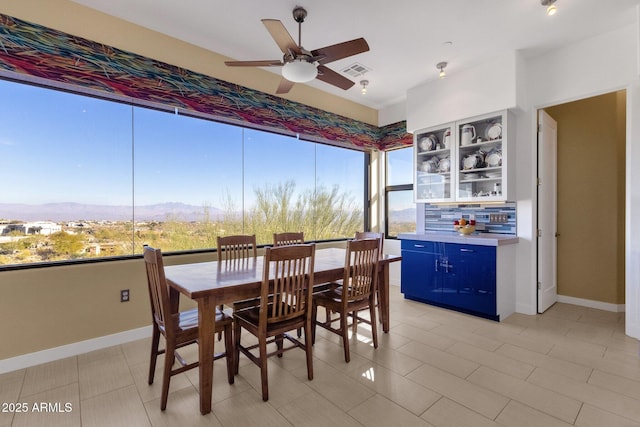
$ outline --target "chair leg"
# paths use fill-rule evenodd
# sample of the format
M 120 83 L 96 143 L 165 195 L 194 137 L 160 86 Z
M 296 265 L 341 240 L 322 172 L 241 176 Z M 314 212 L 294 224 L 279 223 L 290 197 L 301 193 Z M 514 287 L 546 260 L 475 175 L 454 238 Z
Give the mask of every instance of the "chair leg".
M 224 329 L 225 347 L 225 356 L 227 367 L 228 380 L 229 384 L 234 384 L 234 377 L 236 372 L 235 365 L 236 354 L 234 345 L 233 336 L 233 328 L 232 324 L 227 324 Z
M 283 355 L 282 351 L 284 347 L 283 343 L 284 337 L 284 335 L 278 335 L 275 340 L 276 346 L 279 352 L 277 356 L 278 357 L 280 358 L 284 356 Z
M 234 360 L 233 364 L 236 376 L 239 371 L 239 362 L 241 334 L 241 326 L 237 319 L 234 323 L 234 331 L 233 336 L 235 343 L 234 348 L 233 346 L 234 352 Z
M 374 348 L 378 348 L 377 324 L 376 315 L 376 308 L 374 302 L 374 298 L 371 298 L 370 305 L 369 305 L 372 336 L 374 345 Z
M 317 304 L 314 302 L 312 305 L 311 326 L 311 341 L 312 345 L 315 344 L 316 336 L 317 313 Z M 305 338 L 307 337 L 305 334 Z
M 341 321 L 340 329 L 342 334 L 344 350 L 345 360 L 348 364 L 350 361 L 349 336 L 348 325 L 348 318 L 349 314 L 346 312 L 340 313 L 340 323 Z
M 218 341 L 221 341 L 222 337 L 222 331 L 218 332 Z M 222 304 L 219 305 L 219 310 L 222 312 L 224 308 L 224 305 Z
M 148 382 L 149 385 L 153 384 L 158 353 L 159 342 L 160 338 L 160 332 L 158 328 L 156 323 L 154 322 L 153 326 L 152 339 L 150 360 Z
M 380 321 L 382 322 L 383 316 L 383 307 L 380 301 L 380 292 L 379 285 L 376 289 L 376 306 L 378 309 L 378 316 Z M 379 281 L 378 284 L 381 284 L 380 280 L 384 280 L 384 275 L 381 273 L 379 277 Z
M 354 337 L 357 333 L 358 317 L 358 312 L 356 309 L 352 314 L 353 318 L 352 323 L 352 330 Z
M 310 331 L 312 327 L 311 323 L 311 319 L 308 319 L 305 323 L 304 331 L 305 337 L 305 347 L 308 377 L 309 380 L 313 380 L 313 367 L 312 343 L 310 335 Z
M 267 361 L 267 356 L 266 337 L 259 337 L 259 345 L 260 363 L 261 375 L 262 391 L 262 395 L 263 401 L 268 401 L 268 384 Z
M 165 359 L 162 390 L 161 397 L 161 409 L 162 411 L 166 410 L 169 389 L 172 367 L 175 361 L 175 351 L 176 347 L 175 343 L 171 340 L 167 340 L 165 355 Z

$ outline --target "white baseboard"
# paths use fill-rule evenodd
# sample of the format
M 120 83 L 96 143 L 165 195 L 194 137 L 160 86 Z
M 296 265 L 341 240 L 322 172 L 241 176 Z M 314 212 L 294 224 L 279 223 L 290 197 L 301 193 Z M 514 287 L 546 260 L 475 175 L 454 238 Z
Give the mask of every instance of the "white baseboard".
M 625 304 L 615 304 L 591 300 L 567 296 L 559 295 L 557 297 L 557 302 L 565 303 L 575 305 L 598 309 L 606 311 L 615 312 L 625 312 Z
M 17 370 L 89 352 L 141 339 L 150 337 L 152 333 L 152 326 L 148 326 L 139 328 L 83 341 L 14 357 L 2 360 L 0 360 L 0 374 Z

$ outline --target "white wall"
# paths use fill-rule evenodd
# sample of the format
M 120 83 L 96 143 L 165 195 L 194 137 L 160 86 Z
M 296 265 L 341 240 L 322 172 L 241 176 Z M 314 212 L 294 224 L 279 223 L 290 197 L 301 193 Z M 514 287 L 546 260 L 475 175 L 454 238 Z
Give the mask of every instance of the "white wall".
M 404 101 L 391 105 L 379 110 L 378 115 L 378 124 L 380 127 L 396 123 L 402 121 L 406 119 L 406 103 L 407 102 Z
M 518 100 L 516 90 L 516 78 L 519 61 L 519 55 L 515 52 L 492 59 L 486 63 L 477 66 L 473 68 L 448 75 L 443 79 L 433 80 L 411 89 L 407 93 L 407 130 L 412 133 L 419 129 L 443 124 L 465 118 L 516 107 Z
M 636 221 L 640 216 L 640 169 L 637 165 L 640 161 L 640 82 L 636 81 L 627 88 L 627 129 L 626 196 L 626 272 L 625 276 L 626 282 L 625 302 L 626 306 L 626 333 L 631 336 L 640 339 L 640 221 Z

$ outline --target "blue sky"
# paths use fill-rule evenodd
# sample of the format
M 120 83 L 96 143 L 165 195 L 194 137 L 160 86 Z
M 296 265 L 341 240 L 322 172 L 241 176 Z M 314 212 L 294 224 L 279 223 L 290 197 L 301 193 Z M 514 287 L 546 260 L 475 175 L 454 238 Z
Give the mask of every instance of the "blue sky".
M 396 185 L 411 184 L 414 178 L 413 175 L 414 171 L 413 166 L 413 151 L 410 147 L 387 152 L 388 159 L 387 162 L 387 185 Z M 394 192 L 389 201 L 390 205 L 389 210 L 398 210 L 411 209 L 415 208 L 413 190 L 409 191 Z
M 1 203 L 26 203 L 31 204 L 65 202 L 118 205 L 131 205 L 134 185 L 137 205 L 172 202 L 220 207 L 226 190 L 240 201 L 244 176 L 245 197 L 248 203 L 252 202 L 254 187 L 280 183 L 293 178 L 299 190 L 313 187 L 314 181 L 328 187 L 338 185 L 361 203 L 363 191 L 363 157 L 361 153 L 300 141 L 293 138 L 162 112 L 56 91 L 4 81 L 0 83 L 0 127 L 0 179 L 4 186 Z M 135 173 L 132 183 L 132 168 Z

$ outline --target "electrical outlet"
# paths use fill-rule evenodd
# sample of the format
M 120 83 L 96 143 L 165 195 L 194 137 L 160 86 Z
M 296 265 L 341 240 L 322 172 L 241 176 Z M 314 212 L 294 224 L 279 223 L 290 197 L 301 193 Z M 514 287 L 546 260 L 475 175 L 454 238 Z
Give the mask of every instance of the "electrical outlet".
M 123 289 L 125 290 L 121 290 L 121 302 L 128 302 L 130 299 L 130 294 L 129 289 Z
M 489 222 L 492 223 L 507 223 L 508 221 L 508 214 L 489 214 Z

